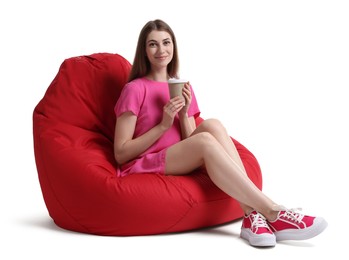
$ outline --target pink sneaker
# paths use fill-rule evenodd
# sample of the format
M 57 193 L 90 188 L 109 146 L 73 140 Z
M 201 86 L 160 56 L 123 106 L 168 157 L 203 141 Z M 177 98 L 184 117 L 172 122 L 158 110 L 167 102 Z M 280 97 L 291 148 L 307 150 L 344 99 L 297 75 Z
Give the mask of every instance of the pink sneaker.
M 265 247 L 275 246 L 276 242 L 275 236 L 268 225 L 265 218 L 259 213 L 253 210 L 249 215 L 245 215 L 242 222 L 241 232 L 240 237 L 244 239 L 249 241 L 252 246 Z
M 327 223 L 323 218 L 319 217 L 314 217 L 296 213 L 294 209 L 285 210 L 279 211 L 277 218 L 273 221 L 268 221 L 269 225 L 271 229 L 274 233 L 277 241 L 288 240 L 302 240 L 309 239 L 316 236 L 326 229 Z

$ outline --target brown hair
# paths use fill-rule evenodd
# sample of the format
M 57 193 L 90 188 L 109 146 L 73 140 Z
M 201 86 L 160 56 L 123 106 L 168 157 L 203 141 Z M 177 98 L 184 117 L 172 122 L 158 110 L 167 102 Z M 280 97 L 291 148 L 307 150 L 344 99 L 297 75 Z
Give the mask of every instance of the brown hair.
M 161 20 L 157 19 L 157 20 L 150 21 L 145 24 L 140 33 L 138 40 L 135 56 L 131 71 L 128 80 L 129 82 L 137 78 L 144 77 L 150 72 L 151 68 L 150 63 L 146 54 L 146 40 L 148 36 L 153 30 L 164 31 L 170 34 L 174 46 L 173 51 L 173 57 L 171 61 L 167 67 L 167 72 L 170 78 L 178 78 L 178 73 L 179 63 L 177 47 L 176 39 L 174 34 L 172 30 L 168 24 Z

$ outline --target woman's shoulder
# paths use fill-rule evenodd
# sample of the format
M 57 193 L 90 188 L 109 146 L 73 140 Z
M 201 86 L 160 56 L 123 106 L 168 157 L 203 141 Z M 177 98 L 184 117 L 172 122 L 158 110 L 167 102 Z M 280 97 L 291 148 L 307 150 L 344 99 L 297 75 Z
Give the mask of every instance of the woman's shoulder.
M 133 85 L 151 86 L 157 85 L 161 85 L 161 86 L 165 84 L 167 85 L 167 82 L 157 81 L 149 79 L 146 77 L 139 77 L 141 78 L 137 78 L 127 83 Z
M 129 82 L 129 83 L 136 84 L 143 83 L 144 82 L 144 78 L 142 77 L 134 79 L 130 81 Z
M 145 78 L 138 78 L 128 82 L 125 87 L 132 88 L 144 88 L 146 86 L 146 82 L 147 83 Z
M 124 91 L 133 90 L 131 91 L 139 90 L 144 88 L 143 85 L 144 85 L 142 81 L 143 80 L 136 78 L 138 79 L 135 79 L 126 83 L 123 89 L 123 91 Z
M 128 82 L 124 87 L 125 90 L 143 92 L 144 92 L 148 91 L 146 90 L 152 88 L 150 89 L 158 88 L 162 89 L 165 83 L 167 86 L 167 82 L 159 82 L 151 80 L 145 77 L 140 77 L 142 78 L 137 78 L 133 80 Z

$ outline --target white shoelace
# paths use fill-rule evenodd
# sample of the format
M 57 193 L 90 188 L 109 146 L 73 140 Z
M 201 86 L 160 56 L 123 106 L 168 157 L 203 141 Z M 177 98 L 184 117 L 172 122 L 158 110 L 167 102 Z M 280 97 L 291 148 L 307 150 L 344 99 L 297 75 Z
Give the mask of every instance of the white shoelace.
M 288 219 L 295 221 L 296 223 L 300 223 L 302 220 L 304 216 L 305 215 L 298 212 L 296 211 L 300 211 L 303 209 L 301 208 L 294 208 L 288 209 L 285 207 L 281 205 L 274 205 L 273 208 L 273 210 L 280 211 L 285 211 L 281 216 L 283 216 Z
M 296 222 L 297 223 L 298 223 L 302 222 L 304 215 L 298 212 L 295 211 L 299 211 L 302 209 L 300 208 L 291 208 L 293 209 L 286 210 L 284 214 L 283 215 L 287 218 Z
M 258 213 L 251 215 L 253 216 L 252 227 L 257 228 L 263 227 L 264 228 L 268 228 L 269 230 L 269 227 L 264 216 L 257 212 Z

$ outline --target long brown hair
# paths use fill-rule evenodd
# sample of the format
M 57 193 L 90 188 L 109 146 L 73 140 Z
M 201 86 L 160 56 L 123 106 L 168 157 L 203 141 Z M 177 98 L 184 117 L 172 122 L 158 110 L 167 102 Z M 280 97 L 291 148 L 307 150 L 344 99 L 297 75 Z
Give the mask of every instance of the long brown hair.
M 167 67 L 167 72 L 170 78 L 178 78 L 178 73 L 179 63 L 177 47 L 176 39 L 174 34 L 172 30 L 168 24 L 161 20 L 157 19 L 152 21 L 147 22 L 141 31 L 139 36 L 135 55 L 134 60 L 130 74 L 128 80 L 129 82 L 137 78 L 143 77 L 147 75 L 150 71 L 151 67 L 150 63 L 146 54 L 146 40 L 148 36 L 153 30 L 164 31 L 170 34 L 174 46 L 173 51 L 173 57 L 171 61 Z

